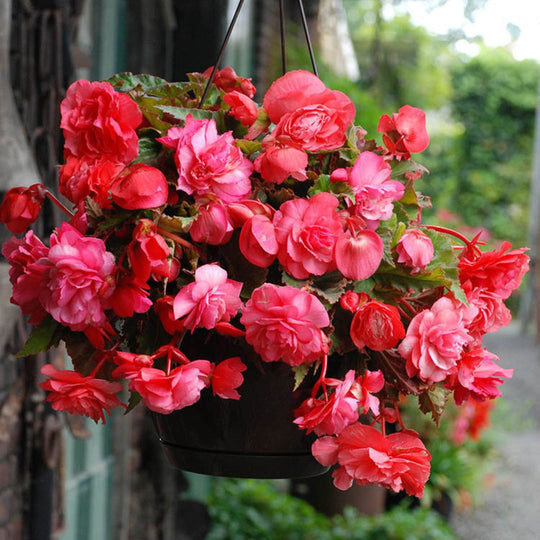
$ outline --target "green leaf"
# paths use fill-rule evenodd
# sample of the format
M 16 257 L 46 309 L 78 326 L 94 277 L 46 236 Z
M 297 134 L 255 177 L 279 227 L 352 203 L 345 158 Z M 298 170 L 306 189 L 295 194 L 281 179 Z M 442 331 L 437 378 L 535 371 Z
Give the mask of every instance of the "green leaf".
M 425 414 L 430 413 L 437 426 L 439 426 L 441 416 L 444 411 L 445 405 L 450 395 L 451 391 L 446 389 L 441 385 L 432 386 L 427 392 L 422 393 L 418 396 L 419 406 L 420 410 Z
M 354 284 L 353 291 L 358 293 L 365 292 L 365 293 L 370 294 L 375 286 L 375 282 L 373 278 L 368 278 L 361 281 L 355 281 Z
M 406 160 L 404 161 L 393 161 L 391 164 L 392 170 L 391 175 L 391 179 L 397 179 L 402 176 L 406 173 L 410 172 L 419 171 L 429 174 L 429 170 L 422 165 L 412 160 Z
M 56 330 L 59 330 L 60 324 L 49 315 L 43 319 L 39 325 L 35 326 L 22 349 L 15 355 L 18 357 L 23 357 L 37 354 L 37 353 L 46 351 L 53 346 L 57 345 L 59 340 L 59 335 Z
M 294 278 L 284 271 L 282 273 L 282 283 L 298 289 L 302 289 L 306 287 L 309 281 L 305 280 L 299 280 L 295 278 Z
M 167 85 L 167 81 L 159 77 L 146 74 L 134 74 L 130 72 L 124 72 L 115 75 L 108 79 L 108 82 L 118 90 L 122 92 L 128 92 L 135 89 L 139 89 L 146 93 L 160 89 Z
M 132 212 L 119 211 L 112 214 L 108 214 L 103 216 L 102 220 L 98 223 L 97 228 L 97 232 L 103 232 L 116 227 L 134 216 Z
M 297 366 L 293 366 L 292 369 L 294 373 L 294 386 L 293 391 L 297 390 L 305 378 L 310 368 L 310 364 L 306 363 Z
M 124 414 L 128 413 L 132 410 L 140 403 L 142 399 L 141 395 L 137 392 L 131 391 L 130 394 L 128 402 L 127 407 Z
M 219 114 L 215 111 L 211 111 L 202 109 L 190 108 L 179 107 L 167 105 L 156 105 L 155 108 L 167 114 L 177 120 L 185 121 L 186 117 L 191 114 L 194 119 L 217 119 Z
M 249 156 L 261 150 L 261 143 L 257 141 L 251 141 L 244 139 L 236 139 L 235 142 L 236 146 L 240 148 L 245 155 Z
M 348 197 L 354 204 L 355 200 L 355 195 L 352 186 L 345 182 L 330 182 L 330 176 L 322 173 L 315 181 L 313 185 L 308 191 L 308 195 L 312 196 L 318 193 L 325 192 L 331 193 L 338 197 Z
M 157 141 L 153 138 L 147 137 L 141 137 L 139 140 L 139 150 L 138 157 L 134 161 L 134 163 L 155 163 L 159 155 L 163 149 L 163 145 L 162 145 Z
M 168 231 L 178 233 L 188 233 L 192 223 L 197 219 L 197 213 L 196 215 L 184 217 L 185 216 L 172 216 L 162 215 L 158 223 L 158 226 Z
M 337 270 L 312 279 L 308 282 L 308 289 L 332 304 L 337 303 L 344 292 L 345 286 L 350 282 Z

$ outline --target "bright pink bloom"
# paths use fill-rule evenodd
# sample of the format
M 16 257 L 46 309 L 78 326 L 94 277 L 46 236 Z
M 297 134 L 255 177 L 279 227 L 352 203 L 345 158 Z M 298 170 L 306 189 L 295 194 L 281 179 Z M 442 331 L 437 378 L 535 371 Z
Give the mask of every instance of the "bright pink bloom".
M 121 280 L 117 282 L 116 287 L 110 298 L 110 303 L 113 310 L 119 317 L 131 317 L 136 313 L 146 313 L 152 306 L 152 302 L 149 296 L 149 287 L 144 281 L 142 282 L 134 275 L 125 275 Z
M 5 224 L 9 231 L 14 234 L 18 234 L 27 230 L 30 225 L 36 221 L 39 216 L 45 196 L 45 187 L 41 184 L 35 184 L 27 188 L 21 187 L 16 187 L 9 190 L 4 197 L 0 205 L 0 222 Z
M 255 159 L 254 166 L 255 170 L 260 173 L 264 180 L 278 184 L 282 183 L 290 177 L 298 181 L 303 181 L 307 179 L 306 170 L 308 163 L 308 157 L 305 151 L 300 148 L 279 143 L 267 144 L 264 147 L 264 152 Z
M 347 278 L 360 281 L 366 279 L 375 273 L 381 263 L 384 251 L 384 245 L 382 240 L 376 232 L 366 229 L 356 232 L 353 236 L 347 233 L 340 236 L 337 241 L 335 247 L 335 262 L 340 272 Z
M 277 124 L 272 136 L 277 139 L 285 137 L 291 141 L 293 146 L 298 146 L 308 151 L 328 150 L 338 148 L 344 144 L 346 130 L 355 118 L 355 107 L 349 98 L 341 92 L 327 89 L 322 81 L 307 71 L 297 70 L 289 72 L 273 82 L 265 96 L 263 104 L 272 122 Z
M 336 438 L 324 437 L 313 442 L 312 451 L 313 455 L 321 464 L 328 466 L 337 462 L 340 467 L 333 472 L 335 486 L 339 489 L 348 489 L 354 480 L 359 484 L 379 484 L 397 492 L 404 490 L 410 495 L 421 497 L 430 471 L 430 456 L 424 445 L 414 432 L 404 431 L 392 434 L 386 437 L 374 428 L 360 423 L 356 423 L 346 427 Z
M 191 405 L 199 400 L 201 390 L 210 385 L 209 376 L 212 370 L 212 364 L 206 360 L 196 360 L 173 369 L 168 376 L 164 371 L 155 368 L 147 367 L 140 369 L 137 376 L 130 381 L 129 386 L 130 390 L 137 392 L 141 395 L 143 404 L 151 410 L 163 414 L 167 414 Z
M 196 220 L 192 224 L 189 231 L 192 238 L 195 242 L 206 243 L 212 245 L 221 245 L 227 243 L 232 236 L 233 228 L 229 220 L 227 210 L 221 203 L 210 203 L 199 208 L 199 213 Z
M 147 355 L 141 355 L 133 353 L 117 351 L 113 357 L 114 363 L 118 366 L 113 371 L 111 375 L 115 378 L 119 378 L 132 379 L 137 377 L 141 368 L 148 368 L 153 366 L 153 359 Z
M 140 163 L 127 167 L 124 172 L 114 180 L 111 187 L 111 191 L 113 202 L 122 208 L 130 210 L 148 209 L 160 207 L 166 203 L 168 198 L 168 186 L 164 175 L 159 169 Z
M 64 165 L 60 168 L 59 177 L 59 192 L 76 205 L 90 197 L 97 202 L 100 207 L 108 209 L 112 207 L 110 196 L 110 189 L 113 182 L 124 169 L 124 164 L 116 161 L 110 156 L 92 159 L 85 156 L 79 158 L 74 156 L 68 156 Z
M 397 262 L 412 268 L 411 273 L 417 273 L 426 268 L 433 258 L 434 254 L 434 250 L 432 242 L 428 236 L 418 229 L 409 229 L 400 238 L 396 246 L 396 251 L 398 255 Z
M 133 239 L 128 248 L 128 256 L 132 270 L 136 277 L 142 282 L 146 282 L 151 276 L 156 280 L 169 277 L 170 271 L 169 259 L 171 256 L 170 249 L 163 237 L 157 233 L 157 226 L 151 221 L 147 219 L 140 219 L 133 232 Z
M 49 250 L 31 230 L 21 239 L 13 237 L 3 244 L 2 253 L 10 265 L 9 275 L 12 286 L 12 292 L 11 303 L 19 306 L 23 314 L 28 315 L 30 324 L 39 324 L 47 313 L 39 301 L 39 296 L 43 273 L 47 267 L 45 263 Z
M 91 82 L 84 80 L 78 80 L 69 86 L 65 98 L 60 105 L 62 118 L 60 126 L 63 130 L 65 141 L 66 156 L 71 155 L 78 157 L 98 158 L 104 156 L 110 156 L 115 160 L 126 164 L 133 160 L 138 154 L 138 138 L 135 130 L 140 124 L 142 120 L 142 114 L 137 105 L 128 95 L 115 91 L 111 84 L 107 82 Z
M 303 402 L 299 408 L 294 411 L 295 418 L 294 423 L 298 425 L 300 429 L 306 429 L 308 434 L 313 431 L 318 435 L 330 435 L 340 433 L 344 428 L 358 420 L 359 416 L 358 410 L 361 391 L 358 384 L 355 380 L 355 370 L 349 370 L 343 381 L 331 379 L 327 379 L 325 383 L 330 386 L 335 386 L 335 390 L 326 400 L 322 399 L 309 398 Z
M 211 382 L 213 393 L 224 399 L 232 399 L 237 400 L 241 397 L 236 389 L 242 385 L 244 379 L 242 373 L 248 367 L 242 362 L 240 357 L 233 357 L 224 360 L 216 365 L 211 378 Z
M 114 291 L 114 282 L 113 273 L 115 262 L 113 254 L 107 251 L 102 239 L 86 237 L 67 223 L 63 223 L 61 228 L 51 236 L 51 245 L 46 263 L 47 267 L 43 274 L 43 284 L 40 291 L 40 301 L 44 308 L 59 322 L 75 331 L 84 331 L 88 326 L 103 327 L 107 321 L 104 311 L 110 307 L 109 299 Z
M 460 358 L 464 346 L 471 342 L 472 338 L 466 329 L 466 325 L 470 320 L 464 310 L 465 306 L 450 298 L 444 297 L 436 301 L 430 309 L 423 310 L 413 318 L 409 326 L 405 337 L 397 349 L 406 362 L 406 370 L 410 377 L 418 375 L 422 380 L 431 384 L 445 379 L 451 374 Z
M 328 313 L 322 304 L 313 294 L 288 286 L 281 287 L 267 283 L 253 291 L 251 298 L 244 307 L 241 320 L 246 329 L 246 340 L 266 363 L 281 360 L 292 366 L 315 361 L 327 353 L 329 349 L 329 340 L 321 329 L 330 324 Z
M 406 105 L 399 109 L 398 113 L 393 113 L 392 119 L 387 115 L 381 116 L 377 129 L 378 133 L 383 133 L 383 141 L 390 153 L 395 155 L 399 158 L 409 159 L 411 153 L 421 152 L 426 149 L 429 143 L 429 136 L 427 133 L 425 123 L 425 113 L 420 109 Z
M 360 294 L 350 290 L 347 290 L 340 298 L 339 303 L 340 301 L 340 306 L 344 309 L 349 311 L 353 313 L 357 310 L 360 304 L 361 300 Z
M 522 278 L 529 268 L 529 258 L 525 253 L 529 248 L 521 248 L 512 250 L 510 242 L 503 242 L 500 249 L 483 253 L 475 258 L 463 257 L 459 263 L 459 272 L 460 280 L 463 284 L 468 281 L 473 288 L 483 288 L 498 295 L 503 299 L 507 299 L 515 288 L 519 287 Z
M 363 375 L 356 378 L 356 381 L 360 387 L 360 395 L 359 406 L 363 409 L 363 413 L 366 414 L 370 411 L 376 416 L 378 416 L 380 412 L 379 408 L 380 400 L 371 394 L 381 391 L 384 386 L 385 382 L 383 374 L 380 370 L 374 371 L 366 370 Z
M 218 136 L 216 124 L 213 119 L 195 120 L 188 115 L 184 128 L 176 127 L 169 129 L 167 136 L 156 140 L 175 151 L 175 160 L 179 175 L 178 182 L 178 188 L 188 194 L 193 194 L 197 196 L 205 196 L 211 193 L 215 195 L 224 203 L 228 203 L 238 201 L 248 197 L 251 193 L 251 186 L 250 175 L 254 169 L 250 160 L 244 157 L 243 153 L 234 143 L 234 137 L 230 131 Z
M 356 312 L 352 321 L 350 331 L 351 338 L 357 347 L 360 349 L 367 347 L 373 350 L 380 351 L 394 348 L 397 344 L 405 335 L 405 330 L 400 317 L 398 310 L 393 306 L 372 300 L 362 305 Z
M 279 247 L 278 258 L 287 273 L 298 279 L 305 279 L 312 275 L 321 275 L 335 269 L 334 250 L 337 241 L 343 234 L 343 225 L 336 210 L 339 203 L 338 199 L 333 195 L 323 192 L 315 195 L 309 199 L 294 199 L 284 202 L 276 213 L 273 220 Z
M 243 126 L 251 126 L 257 119 L 258 112 L 256 103 L 247 96 L 235 90 L 225 94 L 223 101 L 230 106 L 229 114 L 239 121 Z
M 53 409 L 59 411 L 65 411 L 70 413 L 88 416 L 96 422 L 101 421 L 106 424 L 105 412 L 110 416 L 110 409 L 123 404 L 118 399 L 115 394 L 122 390 L 122 385 L 117 382 L 111 382 L 90 376 L 84 377 L 76 371 L 66 370 L 58 370 L 50 364 L 46 364 L 41 369 L 41 373 L 50 378 L 40 384 L 41 388 L 49 392 L 46 401 L 50 402 Z
M 237 75 L 234 69 L 230 67 L 225 67 L 216 71 L 213 83 L 221 90 L 227 93 L 238 91 L 251 99 L 257 91 L 251 82 L 251 80 Z M 212 65 L 202 73 L 203 77 L 209 79 L 212 69 Z
M 67 222 L 71 225 L 84 235 L 86 235 L 88 228 L 88 217 L 86 213 L 86 206 L 84 201 L 80 201 L 75 210 L 75 215 Z
M 251 200 L 240 201 L 227 205 L 227 211 L 229 219 L 233 227 L 236 228 L 242 227 L 247 220 L 256 215 L 262 215 L 272 219 L 275 213 L 274 208 L 257 200 Z
M 248 261 L 257 266 L 264 268 L 270 266 L 275 259 L 278 252 L 278 246 L 273 223 L 269 218 L 263 215 L 255 215 L 244 223 L 239 239 L 239 246 L 242 253 Z
M 156 300 L 154 304 L 154 310 L 158 316 L 162 325 L 166 332 L 172 335 L 176 333 L 181 332 L 184 330 L 183 322 L 175 319 L 174 314 L 174 297 L 167 295 Z
M 195 281 L 183 287 L 176 296 L 174 300 L 174 314 L 177 319 L 183 318 L 183 325 L 193 332 L 195 328 L 213 329 L 217 323 L 222 321 L 227 322 L 236 315 L 242 304 L 239 295 L 242 288 L 242 282 L 227 279 L 227 272 L 216 264 L 208 264 L 199 267 L 195 272 Z
M 513 369 L 503 369 L 493 361 L 500 361 L 498 357 L 485 349 L 477 348 L 463 354 L 457 368 L 457 373 L 449 378 L 446 387 L 454 390 L 454 399 L 458 406 L 470 397 L 477 401 L 483 401 L 487 399 L 494 399 L 500 396 L 501 392 L 497 387 L 505 382 L 500 378 L 511 378 L 513 375 Z

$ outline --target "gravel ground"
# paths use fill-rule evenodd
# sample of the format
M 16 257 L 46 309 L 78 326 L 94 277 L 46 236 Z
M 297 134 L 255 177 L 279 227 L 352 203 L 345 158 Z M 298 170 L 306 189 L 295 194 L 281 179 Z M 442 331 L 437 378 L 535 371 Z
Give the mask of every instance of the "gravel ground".
M 501 365 L 506 368 L 514 367 L 514 377 L 502 386 L 503 398 L 506 402 L 509 418 L 498 427 L 502 432 L 498 446 L 499 456 L 494 473 L 493 487 L 485 493 L 482 503 L 471 511 L 454 514 L 451 524 L 461 540 L 540 540 L 540 350 L 531 336 L 520 336 L 518 325 L 512 325 L 485 340 L 486 347 L 501 358 Z

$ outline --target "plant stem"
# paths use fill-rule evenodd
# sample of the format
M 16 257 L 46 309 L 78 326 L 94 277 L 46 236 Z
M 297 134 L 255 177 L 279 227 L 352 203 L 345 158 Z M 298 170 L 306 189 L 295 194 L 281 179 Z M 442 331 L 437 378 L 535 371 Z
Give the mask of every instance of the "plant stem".
M 45 195 L 63 212 L 67 215 L 70 219 L 74 217 L 75 215 L 53 195 L 50 191 L 46 190 L 45 191 Z

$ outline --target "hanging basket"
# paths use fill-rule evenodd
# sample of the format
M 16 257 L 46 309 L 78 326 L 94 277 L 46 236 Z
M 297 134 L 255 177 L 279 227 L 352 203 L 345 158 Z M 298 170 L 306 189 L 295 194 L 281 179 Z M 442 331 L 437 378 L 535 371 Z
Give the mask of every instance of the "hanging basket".
M 165 452 L 172 466 L 184 470 L 207 475 L 250 478 L 296 478 L 321 475 L 329 469 L 316 462 L 311 453 L 311 447 L 314 437 L 305 435 L 293 422 L 293 412 L 309 394 L 309 387 L 302 385 L 293 393 L 294 377 L 289 366 L 281 363 L 265 364 L 259 367 L 251 363 L 244 375 L 244 382 L 240 389 L 241 400 L 224 400 L 214 396 L 209 391 L 201 393 L 201 399 L 194 405 L 167 415 L 153 414 L 154 423 Z

